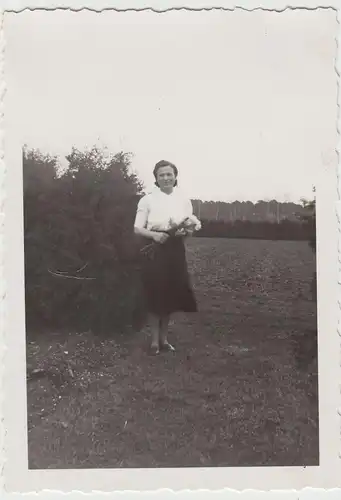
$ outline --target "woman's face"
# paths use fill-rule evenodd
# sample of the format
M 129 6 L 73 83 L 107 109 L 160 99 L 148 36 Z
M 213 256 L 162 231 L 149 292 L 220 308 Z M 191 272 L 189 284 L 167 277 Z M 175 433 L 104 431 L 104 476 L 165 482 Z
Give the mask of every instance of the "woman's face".
M 175 183 L 176 179 L 176 177 L 173 168 L 170 166 L 166 166 L 164 167 L 160 167 L 157 172 L 156 177 L 157 182 L 161 190 L 165 190 L 166 191 L 172 189 Z

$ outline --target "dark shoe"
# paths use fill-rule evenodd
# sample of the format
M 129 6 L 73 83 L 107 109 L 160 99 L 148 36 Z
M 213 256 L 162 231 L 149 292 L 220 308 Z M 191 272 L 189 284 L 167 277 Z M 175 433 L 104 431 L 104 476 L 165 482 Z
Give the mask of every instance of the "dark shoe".
M 152 344 L 150 348 L 152 354 L 154 355 L 158 355 L 160 351 L 159 346 L 154 344 Z
M 169 352 L 175 352 L 175 350 L 174 346 L 173 346 L 168 342 L 164 342 L 166 343 L 162 343 L 160 346 L 161 349 Z

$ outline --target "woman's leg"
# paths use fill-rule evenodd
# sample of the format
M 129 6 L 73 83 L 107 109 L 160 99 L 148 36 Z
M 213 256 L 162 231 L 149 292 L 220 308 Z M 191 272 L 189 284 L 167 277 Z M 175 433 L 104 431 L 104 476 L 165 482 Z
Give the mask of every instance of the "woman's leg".
M 160 346 L 160 326 L 161 320 L 160 318 L 156 316 L 152 316 L 152 340 L 151 347 L 156 350 L 158 351 Z
M 173 351 L 175 350 L 173 346 L 168 342 L 168 329 L 169 327 L 170 315 L 164 315 L 160 320 L 160 346 L 168 349 L 169 350 Z
M 168 336 L 168 327 L 169 325 L 170 315 L 165 315 L 160 318 L 160 340 L 161 344 L 164 344 L 168 342 L 167 338 Z

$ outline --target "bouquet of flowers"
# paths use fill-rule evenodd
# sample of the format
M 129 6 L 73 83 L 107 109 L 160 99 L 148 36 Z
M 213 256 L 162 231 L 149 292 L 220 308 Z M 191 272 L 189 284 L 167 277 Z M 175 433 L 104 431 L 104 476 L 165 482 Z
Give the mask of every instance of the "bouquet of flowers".
M 201 230 L 201 224 L 199 220 L 196 216 L 192 215 L 191 216 L 185 217 L 182 221 L 177 223 L 171 219 L 169 219 L 167 226 L 163 225 L 154 226 L 150 229 L 153 231 L 157 231 L 167 233 L 171 237 L 184 237 L 192 234 L 196 231 Z M 153 254 L 153 250 L 158 243 L 153 242 L 141 248 L 141 252 L 145 253 L 149 255 Z
M 169 221 L 168 228 L 165 232 L 171 236 L 184 236 L 193 234 L 193 232 L 201 229 L 201 224 L 199 220 L 196 216 L 192 215 L 185 218 L 179 223 L 175 223 L 171 218 Z

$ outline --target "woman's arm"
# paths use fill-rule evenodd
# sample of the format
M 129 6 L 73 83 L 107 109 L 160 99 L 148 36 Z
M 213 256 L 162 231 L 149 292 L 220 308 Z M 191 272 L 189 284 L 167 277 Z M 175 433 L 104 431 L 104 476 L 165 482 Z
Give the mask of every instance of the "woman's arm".
M 145 228 L 138 227 L 134 226 L 134 232 L 135 234 L 152 240 L 156 242 L 162 243 L 168 239 L 168 235 L 167 233 L 159 232 L 152 231 Z
M 146 196 L 142 197 L 138 204 L 134 225 L 134 232 L 135 234 L 152 240 L 156 242 L 162 243 L 168 239 L 168 235 L 166 233 L 151 231 L 146 228 L 148 220 L 149 208 L 148 204 L 148 200 Z
M 145 228 L 142 228 L 134 226 L 134 234 L 140 236 L 151 239 L 153 239 L 154 232 L 149 230 Z

